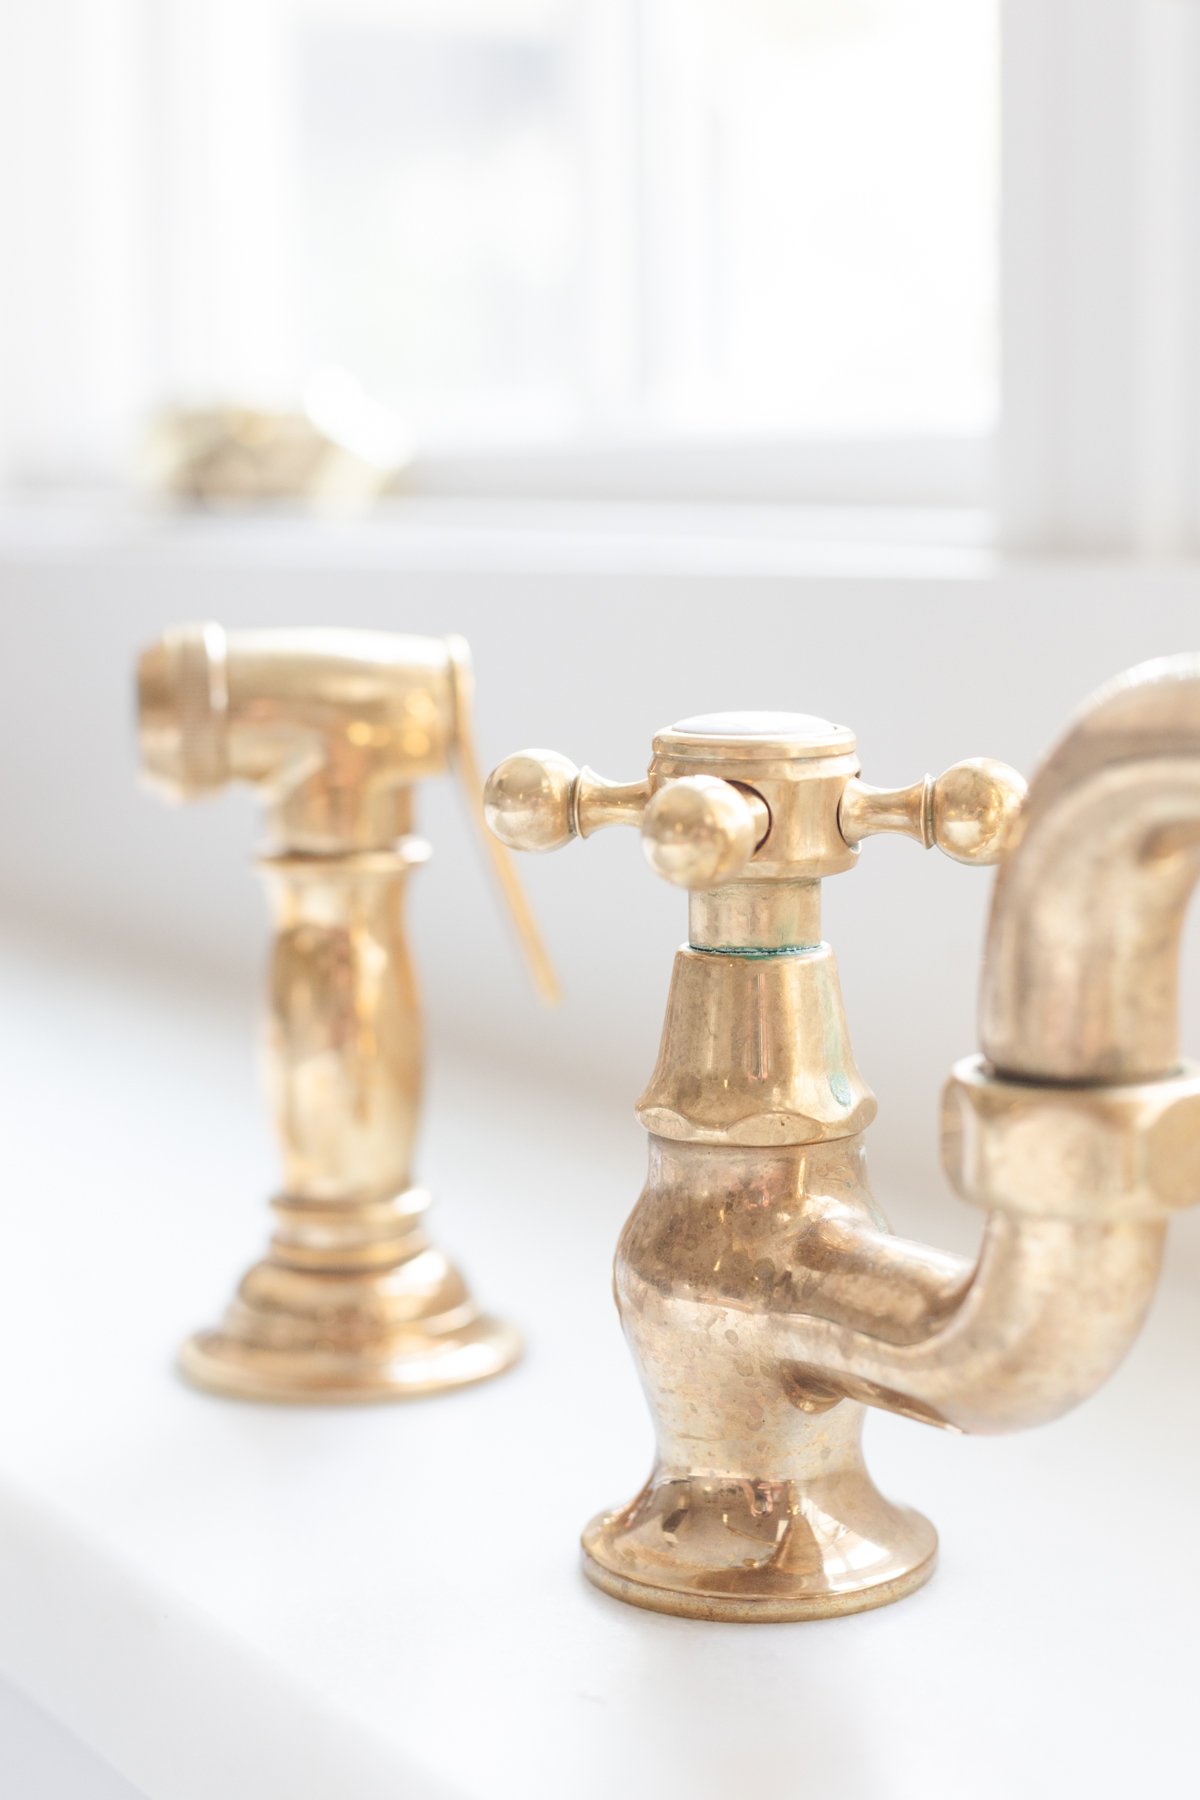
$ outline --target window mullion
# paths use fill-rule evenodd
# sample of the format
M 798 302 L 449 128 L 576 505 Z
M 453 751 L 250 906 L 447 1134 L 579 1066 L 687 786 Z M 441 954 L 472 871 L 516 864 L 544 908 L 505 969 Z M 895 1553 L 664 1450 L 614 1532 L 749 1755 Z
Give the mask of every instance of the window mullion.
M 0 471 L 17 483 L 108 480 L 128 454 L 149 392 L 144 349 L 148 315 L 143 279 L 144 226 L 140 180 L 146 152 L 140 7 L 135 0 L 39 0 L 39 5 L 7 8 L 0 22 L 0 154 L 5 172 L 0 188 L 0 237 L 5 249 L 0 360 Z
M 641 0 L 642 206 L 643 287 L 645 312 L 645 384 L 648 416 L 667 426 L 687 426 L 698 405 L 703 415 L 714 368 L 718 269 L 713 250 L 713 195 L 704 98 L 705 32 L 696 25 L 693 0 Z
M 1089 552 L 1182 551 L 1198 542 L 1195 376 L 1200 329 L 1197 220 L 1192 187 L 1200 82 L 1200 31 L 1195 10 L 1170 0 L 1004 0 L 1003 423 L 1000 462 L 1001 541 L 1014 549 Z
M 583 205 L 578 308 L 586 424 L 600 430 L 625 428 L 639 411 L 644 374 L 644 308 L 640 149 L 642 139 L 639 40 L 639 0 L 583 0 L 577 9 L 572 44 L 572 98 L 576 121 L 575 143 Z

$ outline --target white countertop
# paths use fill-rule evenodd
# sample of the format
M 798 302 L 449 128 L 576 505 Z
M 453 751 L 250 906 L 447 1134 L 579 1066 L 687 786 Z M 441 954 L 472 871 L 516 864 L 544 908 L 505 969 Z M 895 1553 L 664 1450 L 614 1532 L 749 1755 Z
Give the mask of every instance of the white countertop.
M 1199 1471 L 1191 1381 L 1200 1350 L 1200 1218 L 1174 1225 L 1166 1275 L 1145 1334 L 1112 1384 L 1067 1421 L 1013 1439 L 960 1440 L 884 1415 L 868 1422 L 868 1459 L 884 1490 L 925 1510 L 942 1532 L 941 1572 L 912 1599 L 857 1617 L 804 1625 L 716 1626 L 638 1613 L 594 1592 L 576 1568 L 576 1533 L 594 1509 L 632 1494 L 649 1466 L 649 1426 L 609 1300 L 607 1264 L 639 1182 L 644 1150 L 635 1123 L 464 1062 L 434 1070 L 421 1174 L 437 1191 L 436 1229 L 488 1303 L 526 1326 L 528 1358 L 504 1380 L 436 1401 L 337 1411 L 242 1406 L 189 1392 L 171 1368 L 183 1332 L 213 1318 L 264 1238 L 273 1153 L 254 1075 L 246 1007 L 11 951 L 0 960 L 0 1051 L 7 1195 L 0 1295 L 0 1670 L 153 1800 L 525 1800 L 775 1795 L 837 1800 L 1011 1800 L 1014 1795 L 1177 1793 L 1188 1787 L 1200 1613 Z M 901 1224 L 934 1232 L 957 1203 L 946 1193 L 922 1211 L 892 1202 Z

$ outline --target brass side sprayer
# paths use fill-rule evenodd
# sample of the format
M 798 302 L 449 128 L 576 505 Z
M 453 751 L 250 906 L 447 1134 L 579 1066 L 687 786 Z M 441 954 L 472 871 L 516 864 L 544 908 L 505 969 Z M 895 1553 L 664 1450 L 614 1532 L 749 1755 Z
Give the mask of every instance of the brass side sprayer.
M 464 641 L 342 630 L 238 632 L 209 624 L 172 630 L 143 653 L 139 666 L 139 723 L 143 771 L 173 799 L 192 799 L 241 779 L 261 789 L 266 805 L 269 845 L 261 863 L 275 919 L 269 987 L 268 1069 L 285 1171 L 269 1251 L 245 1276 L 221 1326 L 189 1339 L 181 1366 L 195 1384 L 224 1394 L 265 1400 L 342 1401 L 428 1394 L 498 1374 L 520 1354 L 513 1327 L 480 1313 L 458 1272 L 430 1242 L 423 1220 L 430 1196 L 412 1182 L 411 1163 L 420 1099 L 420 1017 L 403 910 L 408 872 L 428 859 L 428 845 L 413 833 L 413 784 L 456 765 L 543 997 L 556 997 L 553 976 L 508 857 L 482 828 L 479 776 L 470 731 L 471 667 Z
M 636 1110 L 649 1135 L 649 1180 L 617 1244 L 616 1300 L 656 1426 L 657 1459 L 647 1484 L 629 1504 L 594 1519 L 583 1535 L 585 1573 L 608 1594 L 652 1610 L 729 1621 L 804 1619 L 876 1607 L 912 1592 L 933 1573 L 937 1539 L 929 1522 L 879 1494 L 861 1458 L 865 1406 L 964 1432 L 1003 1432 L 1054 1419 L 1104 1383 L 1137 1335 L 1157 1280 L 1167 1217 L 1200 1198 L 1200 1075 L 1179 1063 L 1176 1005 L 1179 924 L 1200 869 L 1200 656 L 1147 663 L 1098 693 L 1042 766 L 1029 788 L 1005 765 L 975 760 L 896 792 L 863 785 L 851 731 L 805 715 L 744 713 L 691 718 L 655 736 L 647 780 L 617 788 L 549 751 L 531 750 L 502 762 L 486 784 L 485 816 L 503 843 L 545 851 L 611 823 L 638 824 L 651 867 L 689 891 L 689 940 L 676 956 L 658 1062 Z M 819 934 L 820 880 L 854 867 L 862 840 L 898 831 L 967 863 L 998 862 L 979 1009 L 983 1052 L 956 1065 L 943 1093 L 942 1161 L 958 1194 L 986 1210 L 982 1246 L 975 1264 L 890 1234 L 868 1188 L 862 1136 L 876 1109 L 850 1052 L 833 952 Z

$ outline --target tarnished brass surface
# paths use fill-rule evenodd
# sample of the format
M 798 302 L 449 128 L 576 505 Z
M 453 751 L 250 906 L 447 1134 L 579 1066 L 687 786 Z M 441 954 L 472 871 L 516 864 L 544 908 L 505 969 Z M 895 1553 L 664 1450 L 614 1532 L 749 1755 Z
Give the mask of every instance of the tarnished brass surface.
M 855 1066 L 846 1025 L 834 956 L 828 945 L 752 958 L 739 951 L 684 947 L 676 955 L 658 1061 L 636 1110 L 644 1127 L 659 1136 L 716 1144 L 769 1145 L 843 1138 L 865 1128 L 875 1116 L 876 1103 Z M 747 1025 L 752 1023 L 757 1042 L 747 1040 Z
M 268 1255 L 247 1273 L 220 1327 L 191 1338 L 181 1354 L 184 1371 L 203 1387 L 244 1398 L 337 1401 L 429 1394 L 499 1373 L 520 1353 L 516 1331 L 479 1311 L 459 1274 L 433 1245 L 425 1229 L 426 1191 L 413 1185 L 412 1160 L 422 1082 L 420 1014 L 403 909 L 409 872 L 428 859 L 428 846 L 412 832 L 413 782 L 459 763 L 473 814 L 481 812 L 469 729 L 470 666 L 463 642 L 346 631 L 236 633 L 208 624 L 170 632 L 145 652 L 139 666 L 140 737 L 145 772 L 168 796 L 187 799 L 241 779 L 258 785 L 266 802 L 270 845 L 261 862 L 275 925 L 269 977 L 267 1068 L 285 1175 Z M 540 987 L 552 996 L 553 978 L 504 851 L 492 856 Z
M 1103 1219 L 1160 1220 L 1200 1197 L 1200 1072 L 1194 1065 L 1150 1081 L 1089 1086 L 1004 1080 L 979 1056 L 957 1063 L 944 1087 L 941 1138 L 943 1167 L 960 1197 L 985 1207 L 1039 1217 L 1098 1222 Z
M 1200 868 L 1200 658 L 1182 658 L 1136 671 L 1093 700 L 1030 787 L 1006 766 L 978 759 L 901 790 L 863 785 L 851 733 L 805 715 L 711 715 L 657 734 L 642 801 L 621 814 L 639 825 L 679 780 L 703 775 L 762 801 L 770 827 L 747 856 L 744 826 L 730 807 L 704 814 L 702 855 L 676 845 L 676 878 L 691 887 L 688 943 L 677 955 L 659 1058 L 637 1112 L 650 1133 L 648 1182 L 618 1242 L 614 1279 L 618 1306 L 656 1426 L 657 1460 L 644 1490 L 628 1505 L 595 1518 L 583 1535 L 585 1573 L 603 1590 L 642 1607 L 697 1617 L 744 1621 L 812 1618 L 879 1605 L 913 1591 L 933 1570 L 937 1538 L 927 1521 L 879 1496 L 860 1457 L 863 1408 L 873 1405 L 958 1431 L 1006 1431 L 1059 1416 L 1105 1381 L 1136 1335 L 1156 1283 L 1167 1216 L 1200 1197 L 1200 1076 L 1180 1068 L 1174 1023 L 1179 920 Z M 819 879 L 854 866 L 858 843 L 876 831 L 899 831 L 965 862 L 1000 862 L 980 1007 L 985 1055 L 957 1066 L 943 1100 L 944 1163 L 959 1192 L 988 1212 L 975 1263 L 891 1235 L 869 1192 L 862 1135 L 875 1107 L 850 1051 L 832 951 L 819 938 Z M 564 758 L 535 750 L 500 765 L 484 793 L 488 823 L 513 848 L 552 849 L 578 833 L 579 779 Z

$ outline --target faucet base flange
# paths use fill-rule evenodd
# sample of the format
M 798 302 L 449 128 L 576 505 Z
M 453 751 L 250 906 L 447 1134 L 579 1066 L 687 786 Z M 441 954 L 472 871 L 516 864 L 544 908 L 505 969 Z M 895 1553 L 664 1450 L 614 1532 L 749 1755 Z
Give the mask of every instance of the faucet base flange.
M 686 1617 L 729 1622 L 789 1622 L 848 1614 L 888 1604 L 913 1592 L 928 1580 L 936 1567 L 937 1533 L 920 1513 L 885 1501 L 862 1468 L 830 1480 L 770 1482 L 727 1477 L 653 1478 L 636 1500 L 620 1512 L 598 1515 L 583 1533 L 583 1570 L 590 1582 L 611 1596 L 641 1608 Z

